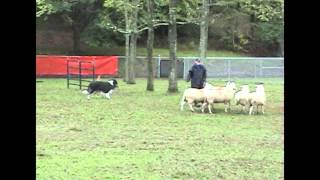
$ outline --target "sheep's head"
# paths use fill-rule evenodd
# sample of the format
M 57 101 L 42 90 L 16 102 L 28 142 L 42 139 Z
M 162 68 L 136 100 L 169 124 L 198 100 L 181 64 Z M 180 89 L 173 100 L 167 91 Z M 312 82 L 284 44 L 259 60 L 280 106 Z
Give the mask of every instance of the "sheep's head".
M 226 87 L 230 88 L 234 90 L 238 90 L 237 89 L 236 85 L 234 81 L 228 81 L 226 85 Z
M 240 86 L 242 91 L 244 91 L 249 92 L 250 90 L 248 85 L 247 84 L 243 84 L 245 85 Z
M 264 91 L 264 87 L 263 83 L 259 83 L 261 84 L 256 84 L 256 92 L 261 91 L 259 92 Z
M 205 82 L 204 88 L 206 89 L 210 89 L 214 88 L 213 85 L 209 84 L 210 83 Z

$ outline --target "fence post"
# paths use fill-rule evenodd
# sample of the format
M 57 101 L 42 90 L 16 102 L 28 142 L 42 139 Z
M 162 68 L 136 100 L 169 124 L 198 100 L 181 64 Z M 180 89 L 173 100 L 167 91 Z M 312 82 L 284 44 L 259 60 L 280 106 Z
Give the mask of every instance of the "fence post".
M 92 71 L 93 75 L 92 76 L 94 82 L 95 80 L 95 61 L 93 61 L 92 64 Z
M 69 60 L 67 60 L 67 87 L 69 90 Z
M 231 63 L 230 59 L 228 59 L 228 79 L 230 82 L 230 71 L 231 67 L 229 66 L 231 66 L 230 62 Z
M 93 57 L 93 58 L 90 64 L 91 64 L 92 70 L 92 81 L 95 81 L 95 57 Z
M 80 91 L 82 88 L 82 79 L 81 76 L 82 78 L 81 73 L 81 62 L 79 59 L 79 77 Z
M 188 60 L 184 60 L 187 62 L 186 73 L 185 71 L 186 76 L 186 80 L 188 78 L 189 74 L 189 70 L 191 69 L 193 60 L 192 59 L 191 57 L 187 57 L 186 59 Z
M 254 77 L 256 80 L 256 76 L 257 66 L 257 59 L 255 59 L 254 62 Z
M 259 72 L 260 76 L 261 78 L 263 75 L 263 69 L 262 64 L 263 60 L 261 58 L 260 61 L 260 74 Z
M 189 59 L 188 58 L 184 58 L 184 62 L 185 70 L 184 75 L 185 73 L 185 78 L 187 79 L 189 67 Z
M 182 56 L 182 58 L 183 62 L 182 60 L 183 64 L 183 79 L 186 79 L 186 74 L 185 76 L 186 72 L 185 74 L 186 71 L 185 60 Z
M 160 55 L 158 55 L 158 68 L 157 77 L 160 78 L 161 65 L 160 61 L 161 61 Z

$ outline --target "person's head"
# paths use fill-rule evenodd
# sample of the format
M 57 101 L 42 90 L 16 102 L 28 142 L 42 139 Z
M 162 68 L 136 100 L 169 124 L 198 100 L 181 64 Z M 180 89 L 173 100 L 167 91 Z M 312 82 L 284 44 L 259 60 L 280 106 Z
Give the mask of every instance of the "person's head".
M 193 62 L 196 64 L 200 64 L 201 63 L 200 59 L 197 59 Z

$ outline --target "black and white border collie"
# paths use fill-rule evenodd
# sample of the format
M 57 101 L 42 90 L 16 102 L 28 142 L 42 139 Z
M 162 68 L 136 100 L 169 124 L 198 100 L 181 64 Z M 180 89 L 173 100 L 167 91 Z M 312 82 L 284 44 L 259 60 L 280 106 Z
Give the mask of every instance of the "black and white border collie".
M 96 81 L 90 82 L 90 83 L 87 90 L 82 91 L 83 94 L 87 94 L 87 99 L 90 99 L 90 96 L 94 93 L 99 92 L 104 95 L 107 97 L 105 98 L 111 99 L 110 95 L 111 95 L 114 89 L 118 87 L 118 84 L 116 80 L 115 79 L 111 79 L 106 82 L 100 81 Z

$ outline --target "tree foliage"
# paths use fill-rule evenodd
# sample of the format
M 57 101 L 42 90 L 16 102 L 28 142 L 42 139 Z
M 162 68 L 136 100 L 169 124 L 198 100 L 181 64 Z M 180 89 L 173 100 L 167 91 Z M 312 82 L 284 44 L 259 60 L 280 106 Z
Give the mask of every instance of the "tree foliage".
M 284 0 L 208 0 L 210 8 L 208 19 L 208 37 L 209 47 L 213 47 L 222 49 L 247 52 L 251 53 L 261 49 L 270 50 L 269 52 L 276 52 L 277 43 L 281 42 L 283 37 L 283 22 Z M 98 0 L 36 0 L 36 16 L 40 19 L 44 20 L 54 14 L 63 17 L 65 23 L 71 25 L 76 24 L 81 32 L 81 40 L 94 47 L 108 47 L 112 44 L 123 44 L 126 38 L 123 35 L 132 33 L 133 29 L 126 27 L 126 12 L 129 17 L 134 8 L 138 8 L 137 30 L 138 36 L 145 36 L 139 39 L 146 39 L 146 33 L 142 33 L 148 31 L 148 23 L 147 0 L 140 0 L 137 6 L 133 5 L 132 0 L 101 0 L 104 8 L 98 9 L 93 5 Z M 195 34 L 193 30 L 199 28 L 203 13 L 202 6 L 203 1 L 195 0 L 179 0 L 176 5 L 177 36 L 179 41 L 184 43 L 197 45 L 199 40 L 200 31 Z M 169 0 L 156 0 L 154 3 L 153 18 L 152 20 L 156 33 L 158 28 L 167 31 L 169 19 Z M 167 41 L 159 33 L 155 37 L 155 43 L 162 39 L 162 41 Z M 191 36 L 184 39 L 183 40 L 179 33 L 187 35 L 189 31 L 192 32 Z M 190 24 L 187 26 L 181 26 L 184 24 Z M 165 45 L 166 43 L 160 43 Z
M 44 17 L 44 19 L 53 14 L 59 14 L 70 26 L 72 30 L 73 34 L 73 48 L 74 54 L 80 54 L 80 44 L 81 34 L 88 25 L 93 22 L 97 14 L 98 14 L 102 7 L 103 0 L 36 0 L 37 7 L 36 16 L 39 17 Z

